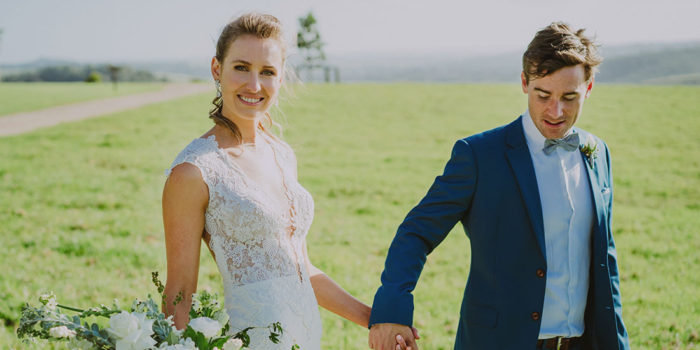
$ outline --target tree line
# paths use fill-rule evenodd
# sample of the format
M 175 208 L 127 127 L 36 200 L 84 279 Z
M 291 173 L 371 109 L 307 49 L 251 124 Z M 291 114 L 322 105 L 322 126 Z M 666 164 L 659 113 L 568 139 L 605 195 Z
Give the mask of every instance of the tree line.
M 90 65 L 78 66 L 63 65 L 59 66 L 49 66 L 33 70 L 11 74 L 5 74 L 2 78 L 3 81 L 12 82 L 79 82 L 81 81 L 90 82 L 111 81 L 111 73 L 109 65 Z M 144 82 L 167 81 L 167 79 L 155 76 L 152 72 L 145 70 L 137 70 L 123 65 L 119 70 L 119 81 L 126 82 Z

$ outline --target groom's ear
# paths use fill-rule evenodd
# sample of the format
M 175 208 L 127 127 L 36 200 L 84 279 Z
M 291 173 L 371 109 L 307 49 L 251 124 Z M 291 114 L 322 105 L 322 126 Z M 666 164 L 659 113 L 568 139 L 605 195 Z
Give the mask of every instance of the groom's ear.
M 525 71 L 521 71 L 521 80 L 522 88 L 523 92 L 527 94 L 528 93 L 527 86 L 528 88 L 528 83 L 527 78 L 524 72 Z
M 594 83 L 594 77 L 591 77 L 590 81 L 588 83 L 585 95 L 585 98 L 587 98 L 590 96 Z

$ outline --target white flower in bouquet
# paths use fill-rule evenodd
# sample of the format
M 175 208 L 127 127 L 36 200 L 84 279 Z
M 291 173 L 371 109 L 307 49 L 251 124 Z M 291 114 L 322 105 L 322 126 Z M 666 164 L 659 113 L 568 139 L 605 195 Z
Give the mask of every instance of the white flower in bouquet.
M 54 311 L 56 308 L 58 304 L 56 300 L 56 297 L 53 292 L 52 292 L 45 294 L 41 295 L 39 299 L 41 303 L 45 305 L 48 310 Z
M 166 343 L 161 344 L 158 350 L 197 350 L 196 344 L 190 339 L 189 338 L 185 338 L 180 340 L 180 343 L 170 345 Z
M 196 311 L 200 311 L 202 306 L 201 302 L 198 297 L 197 294 L 193 294 L 191 309 Z
M 59 326 L 49 329 L 49 333 L 51 337 L 56 338 L 70 338 L 75 336 L 76 332 L 67 328 L 66 326 Z
M 187 324 L 193 329 L 197 332 L 204 334 L 204 338 L 210 339 L 218 335 L 221 331 L 222 326 L 220 322 L 207 317 L 198 317 L 192 320 Z
M 201 333 L 208 339 L 219 335 L 223 326 L 216 320 L 212 319 L 208 317 L 199 317 L 189 321 L 188 325 L 194 330 Z
M 222 328 L 227 324 L 229 320 L 229 316 L 227 312 L 223 310 L 218 310 L 213 316 L 213 318 L 219 322 Z
M 72 337 L 67 344 L 67 347 L 71 350 L 94 350 L 95 348 L 93 344 L 89 341 L 84 339 L 80 339 L 76 337 Z
M 110 326 L 107 330 L 116 340 L 116 350 L 139 350 L 148 349 L 157 343 L 151 336 L 153 332 L 152 328 L 154 320 L 146 318 L 146 314 L 142 313 L 130 313 L 123 311 L 110 317 Z
M 234 338 L 231 338 L 223 345 L 222 350 L 239 350 L 243 345 L 243 344 L 242 340 Z

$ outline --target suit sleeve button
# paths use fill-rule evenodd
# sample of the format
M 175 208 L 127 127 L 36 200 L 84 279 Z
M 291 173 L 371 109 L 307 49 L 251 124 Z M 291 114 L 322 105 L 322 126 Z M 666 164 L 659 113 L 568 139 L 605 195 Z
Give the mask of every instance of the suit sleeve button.
M 537 312 L 533 312 L 531 315 L 532 320 L 535 320 L 536 321 L 540 319 L 540 314 Z
M 542 278 L 545 276 L 545 271 L 542 269 L 537 269 L 536 272 L 537 277 Z

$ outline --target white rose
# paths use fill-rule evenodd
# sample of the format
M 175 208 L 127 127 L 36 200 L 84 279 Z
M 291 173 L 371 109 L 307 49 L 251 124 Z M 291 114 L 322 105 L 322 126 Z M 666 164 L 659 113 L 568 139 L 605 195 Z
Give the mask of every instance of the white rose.
M 201 333 L 208 339 L 213 337 L 219 335 L 222 328 L 221 324 L 217 321 L 207 317 L 200 317 L 190 320 L 189 325 L 194 330 Z
M 138 328 L 138 318 L 135 316 L 125 311 L 120 312 L 122 313 L 116 314 L 111 316 L 109 321 L 110 325 L 108 331 L 117 338 L 124 338 L 136 331 Z
M 110 326 L 107 330 L 116 338 L 116 350 L 141 350 L 151 348 L 156 342 L 150 337 L 153 333 L 152 326 L 154 321 L 146 318 L 146 315 L 142 313 L 129 313 L 123 310 L 121 313 L 114 315 L 110 318 Z
M 196 343 L 195 345 L 194 341 L 188 338 L 187 338 L 180 340 L 180 345 L 182 346 L 182 350 L 197 350 Z
M 197 350 L 196 345 L 191 339 L 187 338 L 182 340 L 181 339 L 180 343 L 170 345 L 166 343 L 161 344 L 158 350 Z
M 72 337 L 74 338 L 71 338 L 67 345 L 69 349 L 74 350 L 94 350 L 95 348 L 93 344 L 87 340 L 83 339 L 80 339 L 76 337 Z
M 51 337 L 58 338 L 70 338 L 74 336 L 75 336 L 76 332 L 67 328 L 66 326 L 58 326 L 50 329 L 49 328 L 49 333 Z
M 223 345 L 222 350 L 239 350 L 243 345 L 243 344 L 242 340 L 235 338 L 231 338 Z

